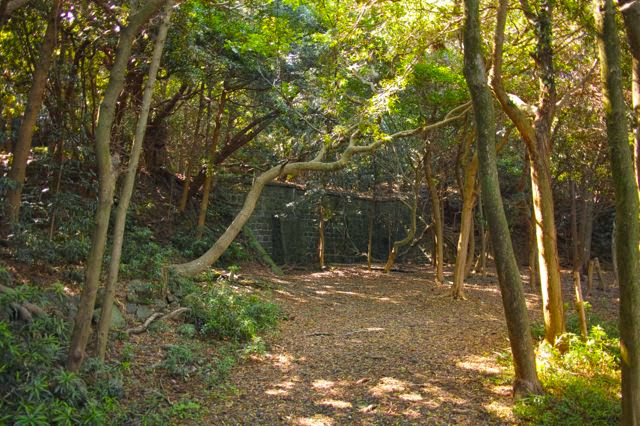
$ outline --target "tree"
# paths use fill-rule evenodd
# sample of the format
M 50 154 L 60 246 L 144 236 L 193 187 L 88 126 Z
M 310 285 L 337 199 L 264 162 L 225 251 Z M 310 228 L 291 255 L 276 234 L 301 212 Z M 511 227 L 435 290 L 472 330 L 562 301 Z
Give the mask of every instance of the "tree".
M 108 338 L 108 334 L 111 323 L 112 310 L 120 265 L 127 213 L 134 187 L 138 164 L 142 148 L 156 78 L 166 38 L 173 5 L 173 0 L 167 0 L 164 17 L 159 27 L 155 43 L 141 105 L 141 109 L 136 128 L 135 137 L 132 146 L 124 182 L 122 183 L 113 232 L 113 241 L 108 276 L 105 288 L 100 319 L 98 327 L 97 354 L 100 359 L 104 359 Z
M 634 145 L 635 143 L 634 155 L 635 159 L 634 164 L 638 181 L 640 184 L 640 1 L 636 0 L 618 0 L 623 19 L 632 56 L 632 104 L 635 115 L 635 134 Z
M 128 24 L 121 29 L 115 59 L 110 73 L 108 85 L 101 104 L 98 123 L 95 132 L 95 145 L 98 169 L 99 188 L 98 205 L 95 215 L 91 247 L 85 268 L 85 281 L 74 324 L 67 363 L 68 370 L 75 371 L 79 369 L 85 356 L 85 352 L 90 333 L 91 324 L 101 271 L 116 180 L 119 164 L 119 158 L 111 153 L 110 144 L 112 126 L 117 98 L 123 86 L 127 63 L 131 53 L 132 43 L 141 28 L 163 5 L 168 0 L 147 0 L 130 16 Z
M 487 84 L 487 76 L 483 57 L 479 19 L 479 0 L 465 0 L 464 47 L 465 66 L 464 72 L 471 95 L 476 124 L 478 157 L 481 186 L 495 258 L 501 292 L 515 369 L 514 395 L 521 395 L 541 392 L 541 386 L 537 376 L 535 359 L 519 269 L 514 255 L 501 197 L 496 164 L 495 139 L 495 122 L 493 100 Z M 498 20 L 506 20 L 506 14 L 498 14 Z
M 504 89 L 502 81 L 502 56 L 508 1 L 500 0 L 498 13 L 506 18 L 497 20 L 496 29 L 496 40 L 493 60 L 494 62 L 491 82 L 494 93 L 505 112 L 513 122 L 525 142 L 529 154 L 532 192 L 532 200 L 536 231 L 536 235 L 545 327 L 545 340 L 554 345 L 556 338 L 565 331 L 555 220 L 549 159 L 552 151 L 551 138 L 552 123 L 557 109 L 557 97 L 553 59 L 552 36 L 552 18 L 553 2 L 549 0 L 540 0 L 535 11 L 527 0 L 521 0 L 522 9 L 533 27 L 536 39 L 536 50 L 534 56 L 539 84 L 539 99 L 533 122 L 529 119 L 527 112 L 517 105 Z
M 626 115 L 627 113 L 623 95 L 622 76 L 620 64 L 620 53 L 616 21 L 616 11 L 612 0 L 593 0 L 593 6 L 597 29 L 601 68 L 602 92 L 610 153 L 611 166 L 616 198 L 616 227 L 615 240 L 617 259 L 618 278 L 620 290 L 620 323 L 622 386 L 622 425 L 640 425 L 640 235 L 638 186 L 628 142 L 629 138 Z
M 9 224 L 14 225 L 18 222 L 24 182 L 25 182 L 27 162 L 31 147 L 36 121 L 42 105 L 46 87 L 47 78 L 53 59 L 58 31 L 61 0 L 55 0 L 52 4 L 50 15 L 44 38 L 39 51 L 39 58 L 34 71 L 33 81 L 27 102 L 25 113 L 18 134 L 13 152 L 12 166 L 8 176 L 12 183 L 7 194 L 5 209 L 5 221 Z M 9 6 L 18 2 L 15 0 L 7 5 L 6 11 L 10 11 Z

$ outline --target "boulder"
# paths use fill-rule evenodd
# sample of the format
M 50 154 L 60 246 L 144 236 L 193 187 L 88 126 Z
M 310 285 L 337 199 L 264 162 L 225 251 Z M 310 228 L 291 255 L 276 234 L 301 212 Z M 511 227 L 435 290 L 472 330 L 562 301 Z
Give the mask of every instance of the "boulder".
M 126 327 L 126 322 L 123 316 L 118 307 L 115 304 L 112 309 L 112 312 L 110 326 L 110 330 L 114 330 L 123 329 Z M 99 321 L 102 309 L 99 308 L 94 310 L 94 321 L 98 322 Z

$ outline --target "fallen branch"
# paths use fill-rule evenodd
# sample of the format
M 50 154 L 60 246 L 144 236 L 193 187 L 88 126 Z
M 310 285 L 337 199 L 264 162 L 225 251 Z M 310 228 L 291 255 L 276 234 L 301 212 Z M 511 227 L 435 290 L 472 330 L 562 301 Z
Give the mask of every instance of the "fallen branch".
M 163 316 L 161 312 L 157 312 L 151 315 L 142 325 L 128 329 L 124 332 L 127 334 L 138 334 L 142 333 L 147 330 L 150 325 L 154 321 L 159 318 L 160 321 L 167 320 L 174 318 L 180 314 L 184 312 L 190 311 L 190 308 L 181 307 Z
M 310 333 L 305 335 L 305 337 L 323 336 L 331 336 L 335 335 L 334 333 L 324 332 L 313 332 L 315 333 Z

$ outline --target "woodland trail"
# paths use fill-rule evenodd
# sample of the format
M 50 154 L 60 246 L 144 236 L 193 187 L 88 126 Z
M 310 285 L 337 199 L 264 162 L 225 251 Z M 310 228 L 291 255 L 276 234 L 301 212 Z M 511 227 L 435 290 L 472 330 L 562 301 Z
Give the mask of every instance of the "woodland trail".
M 449 296 L 449 285 L 437 285 L 430 270 L 412 268 L 411 273 L 370 271 L 361 266 L 349 266 L 316 273 L 292 274 L 280 279 L 269 278 L 276 286 L 272 293 L 287 315 L 275 335 L 269 338 L 270 352 L 236 367 L 231 377 L 238 389 L 237 394 L 217 401 L 208 408 L 207 423 L 224 425 L 239 424 L 292 424 L 303 425 L 390 424 L 509 424 L 514 422 L 511 412 L 510 384 L 500 377 L 503 368 L 497 363 L 498 353 L 508 348 L 503 310 L 495 276 L 471 278 L 466 290 L 468 301 L 453 301 Z M 537 316 L 539 302 L 536 295 L 526 294 L 532 318 Z

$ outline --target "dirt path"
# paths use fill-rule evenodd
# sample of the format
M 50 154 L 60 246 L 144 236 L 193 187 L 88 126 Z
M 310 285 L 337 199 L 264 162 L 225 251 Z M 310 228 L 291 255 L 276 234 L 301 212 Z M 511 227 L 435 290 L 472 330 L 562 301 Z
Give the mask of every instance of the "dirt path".
M 475 278 L 466 288 L 468 301 L 454 302 L 448 295 L 448 287 L 435 284 L 431 273 L 423 269 L 386 274 L 361 267 L 343 267 L 320 273 L 293 274 L 274 281 L 278 285 L 273 294 L 285 311 L 287 319 L 281 323 L 278 333 L 269 339 L 270 353 L 237 367 L 231 378 L 238 388 L 237 395 L 220 400 L 208 408 L 207 423 L 224 425 L 239 424 L 287 424 L 310 425 L 366 424 L 503 424 L 512 422 L 510 386 L 498 380 L 500 367 L 496 361 L 497 353 L 508 347 L 503 312 L 495 277 Z M 528 299 L 532 316 L 537 316 L 538 306 L 537 296 L 529 294 Z

